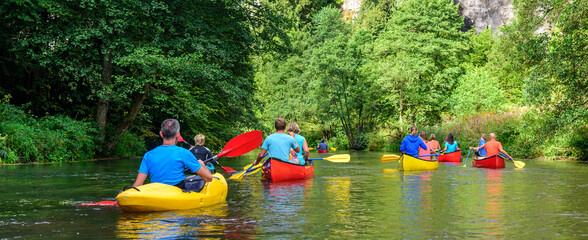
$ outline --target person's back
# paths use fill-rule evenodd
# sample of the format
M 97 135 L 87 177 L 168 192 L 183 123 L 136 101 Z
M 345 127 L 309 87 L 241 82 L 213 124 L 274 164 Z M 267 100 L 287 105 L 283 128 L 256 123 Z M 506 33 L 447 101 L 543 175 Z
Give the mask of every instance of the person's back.
M 436 150 L 440 149 L 440 146 L 439 142 L 435 140 L 432 140 L 428 142 L 430 147 L 432 148 L 430 149 Z
M 415 135 L 407 135 L 403 140 L 401 144 L 400 151 L 406 154 L 416 157 L 418 157 L 419 151 L 419 147 L 427 148 L 427 147 L 420 137 Z
M 458 146 L 457 141 L 453 141 L 453 144 L 449 143 L 450 142 L 445 142 L 445 147 L 447 148 L 446 153 L 451 153 L 456 151 Z
M 303 146 L 304 141 L 306 140 L 305 137 L 302 136 L 298 134 L 295 134 L 295 137 L 294 137 L 299 146 Z M 300 161 L 300 165 L 305 165 L 305 161 L 303 153 L 303 151 L 299 151 L 296 155 L 297 159 Z
M 293 150 L 298 146 L 294 138 L 293 138 L 287 134 L 283 133 L 273 133 L 266 138 L 262 144 L 262 148 L 267 150 L 270 158 L 275 158 L 284 161 L 288 162 L 291 147 Z
M 328 145 L 326 143 L 322 142 L 321 141 L 318 145 L 317 151 L 318 150 L 326 150 L 328 149 Z
M 206 160 L 212 157 L 212 154 L 209 149 L 203 146 L 196 145 L 191 148 L 190 149 L 190 150 L 194 155 L 197 159 L 205 161 Z
M 429 144 L 430 143 L 424 142 L 427 147 L 426 149 L 419 147 L 419 153 L 418 151 L 419 158 L 426 160 L 430 160 L 431 158 L 432 157 L 426 155 L 431 155 L 430 150 L 431 148 Z
M 486 147 L 486 146 L 484 146 L 486 144 L 486 141 L 484 139 L 480 139 L 478 147 L 483 146 L 485 147 L 483 147 L 477 150 L 477 155 L 482 156 L 487 156 Z
M 186 166 L 194 172 L 198 171 L 201 166 L 191 152 L 183 148 L 172 145 L 162 145 L 146 153 L 144 156 L 140 166 L 139 172 L 149 175 L 151 182 L 164 183 L 164 184 L 175 185 L 185 179 L 184 170 Z
M 501 147 L 502 149 L 502 144 L 494 139 L 489 140 L 491 141 L 486 142 L 486 145 L 485 145 L 487 156 L 492 156 L 499 155 L 500 151 Z

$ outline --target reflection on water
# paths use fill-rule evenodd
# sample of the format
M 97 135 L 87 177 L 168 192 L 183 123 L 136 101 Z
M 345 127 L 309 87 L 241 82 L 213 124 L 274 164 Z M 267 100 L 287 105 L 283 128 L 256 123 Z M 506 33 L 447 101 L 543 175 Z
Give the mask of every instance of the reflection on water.
M 498 169 L 488 169 L 486 173 L 487 184 L 487 192 L 485 200 L 486 202 L 486 208 L 485 210 L 487 222 L 486 228 L 487 230 L 486 234 L 499 235 L 504 235 L 504 221 L 503 219 L 504 215 L 502 212 L 503 199 L 502 193 L 503 189 L 502 182 L 502 170 Z
M 536 238 L 555 239 L 588 238 L 588 164 L 573 162 L 553 162 L 527 161 L 524 169 L 516 169 L 510 164 L 504 169 L 493 170 L 464 167 L 458 163 L 441 163 L 437 171 L 407 172 L 397 171 L 397 163 L 381 163 L 379 159 L 383 153 L 351 152 L 351 163 L 315 162 L 315 178 L 299 181 L 272 183 L 262 182 L 260 174 L 249 176 L 239 181 L 229 181 L 229 190 L 226 204 L 193 210 L 147 213 L 124 213 L 119 208 L 105 207 L 79 207 L 78 203 L 112 200 L 123 186 L 132 184 L 141 159 L 124 159 L 113 161 L 37 166 L 0 167 L 0 238 L 101 239 L 125 238 L 130 239 L 412 239 L 469 238 L 478 239 L 503 238 L 526 239 Z M 253 161 L 255 154 L 221 161 L 223 165 L 237 169 Z
M 119 238 L 138 239 L 146 239 L 183 238 L 197 236 L 215 236 L 222 235 L 225 228 L 221 220 L 227 216 L 227 208 L 226 204 L 219 204 L 210 207 L 199 209 L 175 211 L 140 213 L 121 213 L 117 221 L 117 232 L 116 236 Z

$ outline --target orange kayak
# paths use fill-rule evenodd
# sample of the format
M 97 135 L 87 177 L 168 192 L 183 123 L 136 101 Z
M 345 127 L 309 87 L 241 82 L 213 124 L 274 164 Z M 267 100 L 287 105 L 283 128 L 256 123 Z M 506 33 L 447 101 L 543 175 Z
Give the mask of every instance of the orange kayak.
M 266 162 L 263 168 L 263 175 L 264 179 L 274 182 L 286 181 L 304 179 L 312 177 L 314 174 L 314 166 L 312 163 L 309 165 L 300 165 L 282 161 L 275 159 L 271 159 Z

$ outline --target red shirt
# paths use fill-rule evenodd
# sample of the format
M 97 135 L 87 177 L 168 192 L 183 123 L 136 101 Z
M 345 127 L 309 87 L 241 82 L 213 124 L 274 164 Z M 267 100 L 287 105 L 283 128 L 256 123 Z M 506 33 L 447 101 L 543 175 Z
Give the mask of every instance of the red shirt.
M 502 149 L 502 144 L 499 142 L 493 139 L 493 140 L 486 142 L 485 148 L 486 148 L 487 155 L 488 157 L 496 155 L 499 155 L 500 151 L 499 149 Z

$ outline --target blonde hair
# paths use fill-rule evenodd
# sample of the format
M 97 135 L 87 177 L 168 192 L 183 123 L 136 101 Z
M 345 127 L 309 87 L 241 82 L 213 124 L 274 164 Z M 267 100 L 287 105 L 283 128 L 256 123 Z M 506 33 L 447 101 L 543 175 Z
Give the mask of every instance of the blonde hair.
M 431 141 L 435 140 L 435 136 L 436 138 L 435 134 L 431 134 L 429 138 L 430 138 Z
M 202 146 L 204 144 L 205 140 L 205 135 L 201 134 L 199 134 L 194 137 L 195 145 L 200 146 Z
M 289 123 L 287 130 L 289 132 L 294 132 L 296 134 L 300 133 L 300 129 L 297 123 L 296 122 L 293 122 Z

